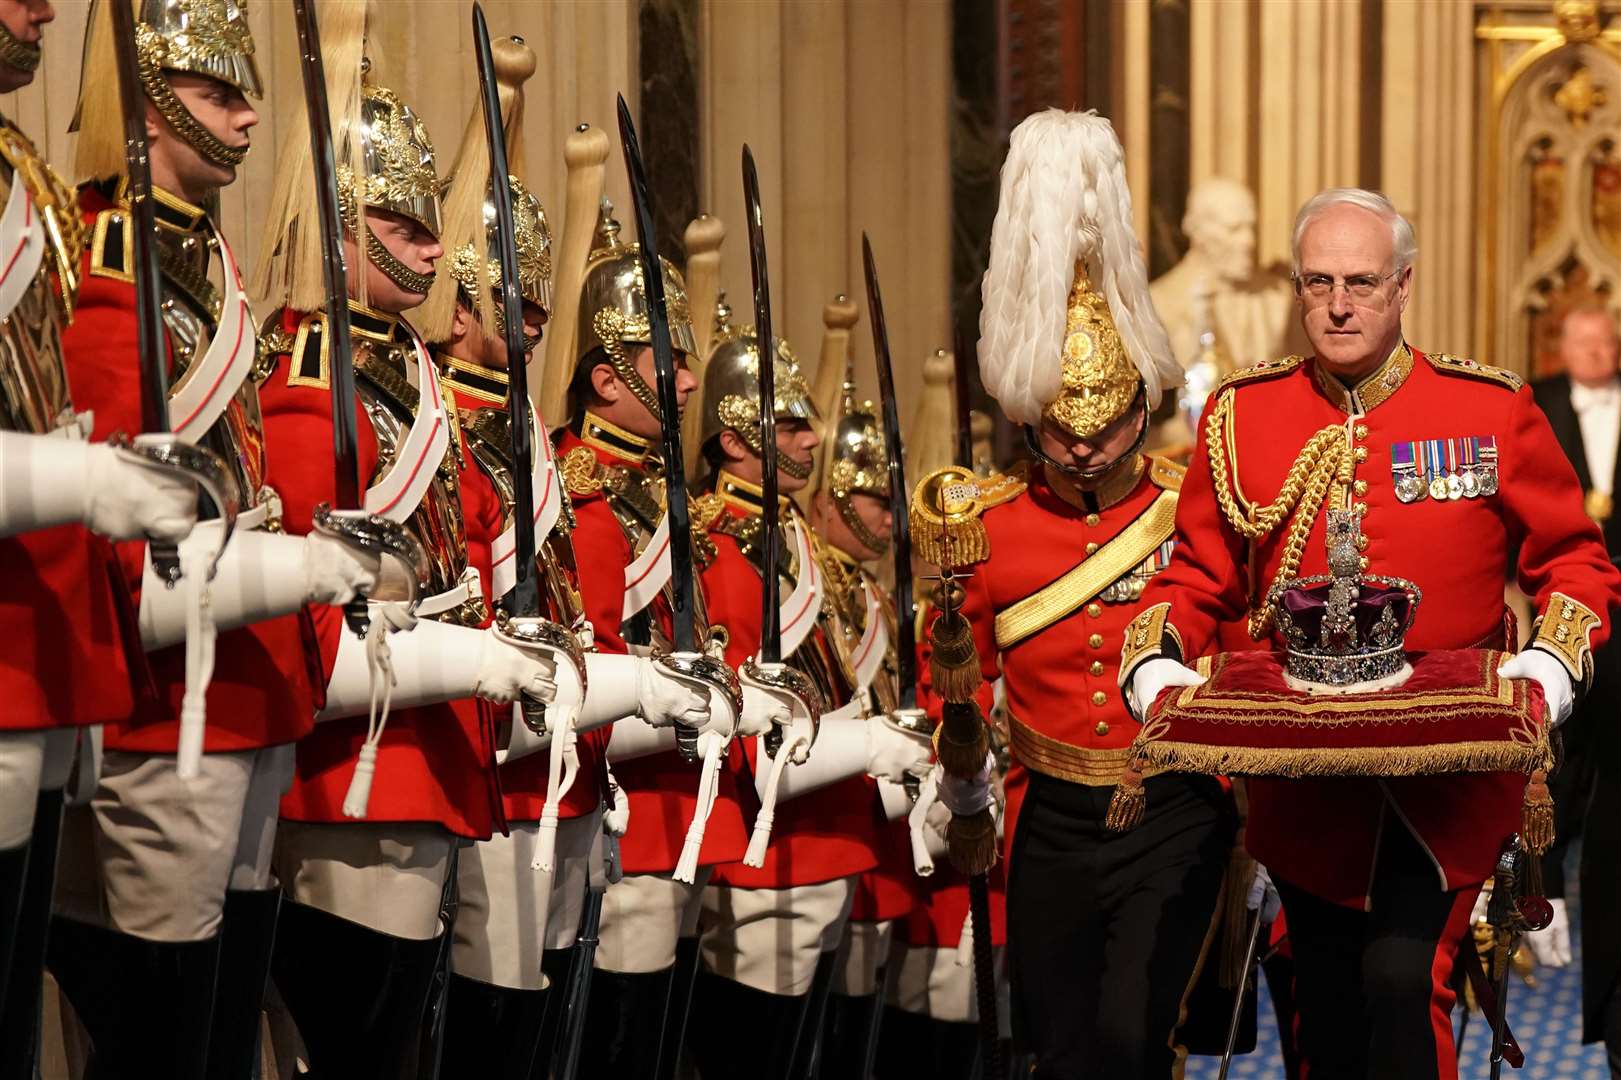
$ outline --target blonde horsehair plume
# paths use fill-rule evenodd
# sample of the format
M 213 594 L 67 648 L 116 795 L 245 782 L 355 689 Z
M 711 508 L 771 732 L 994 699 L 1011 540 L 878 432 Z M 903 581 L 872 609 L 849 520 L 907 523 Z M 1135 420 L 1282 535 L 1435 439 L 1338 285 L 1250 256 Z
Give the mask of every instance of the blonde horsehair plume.
M 546 425 L 559 429 L 568 422 L 568 390 L 576 368 L 577 325 L 581 291 L 588 257 L 592 247 L 600 199 L 605 182 L 606 161 L 612 144 L 604 131 L 581 123 L 566 139 L 563 151 L 567 171 L 563 227 L 554 245 L 554 309 L 549 320 L 545 342 L 546 364 L 543 378 L 532 381 L 535 403 Z
M 951 353 L 941 348 L 925 359 L 923 366 L 923 386 L 912 425 L 907 429 L 905 470 L 907 476 L 914 484 L 931 473 L 956 463 L 956 434 L 960 420 L 955 416 L 956 402 L 953 388 L 954 376 L 954 361 Z
M 824 332 L 819 360 L 811 392 L 822 425 L 817 472 L 812 483 L 805 488 L 802 500 L 807 505 L 812 492 L 825 488 L 835 452 L 834 446 L 839 425 L 846 413 L 846 401 L 855 394 L 855 377 L 851 333 L 859 318 L 859 308 L 842 292 L 823 307 Z
M 447 260 L 468 244 L 478 253 L 486 252 L 487 238 L 484 214 L 491 168 L 480 92 L 467 125 L 442 198 L 440 239 Z M 522 159 L 523 84 L 536 73 L 538 62 L 535 52 L 520 40 L 503 36 L 490 41 L 508 155 L 509 174 L 523 182 L 525 174 Z M 437 273 L 428 298 L 411 319 L 428 342 L 438 343 L 450 340 L 460 285 L 450 272 Z M 480 299 L 478 317 L 483 333 L 492 340 L 499 335 L 488 258 L 477 258 L 476 280 Z
M 95 0 L 88 15 L 77 109 L 69 130 L 77 133 L 74 163 L 74 178 L 78 182 L 125 175 L 127 170 L 120 90 L 117 78 L 111 11 L 106 0 Z M 120 0 L 129 4 L 138 17 L 140 0 Z M 99 78 L 84 78 L 89 71 L 103 73 Z
M 270 304 L 304 312 L 319 310 L 326 303 L 319 214 L 307 114 L 298 109 L 278 152 L 275 184 L 266 216 L 259 263 L 252 282 L 251 294 L 264 298 Z M 369 0 L 321 0 L 316 8 L 330 115 L 334 126 L 334 151 L 338 167 L 364 168 L 360 126 L 364 58 Z M 356 264 L 348 267 L 350 295 L 366 303 L 364 241 L 357 240 L 354 249 L 362 253 Z M 366 214 L 363 202 L 357 208 L 362 223 Z
M 1146 268 L 1135 238 L 1121 145 L 1108 121 L 1092 112 L 1074 113 L 1051 109 L 1029 116 L 1015 128 L 1002 173 L 998 208 L 992 231 L 989 264 L 982 281 L 981 338 L 978 351 L 983 385 L 1015 424 L 1039 424 L 1044 410 L 1059 394 L 1068 297 L 1079 259 L 1087 263 L 1092 284 L 1106 298 L 1122 344 L 1144 379 L 1150 410 L 1159 404 L 1164 389 L 1180 385 L 1183 374 L 1172 353 L 1166 332 L 1148 297 Z

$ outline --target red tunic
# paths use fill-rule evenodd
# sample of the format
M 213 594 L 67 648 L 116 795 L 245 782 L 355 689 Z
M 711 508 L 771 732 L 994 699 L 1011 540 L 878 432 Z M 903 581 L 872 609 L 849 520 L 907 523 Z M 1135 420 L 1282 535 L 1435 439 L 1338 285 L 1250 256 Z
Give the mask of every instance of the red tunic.
M 980 515 L 990 547 L 987 559 L 969 568 L 962 612 L 972 625 L 984 681 L 980 693 L 981 709 L 990 716 L 994 680 L 1003 677 L 1013 760 L 1007 780 L 1008 798 L 1004 828 L 1007 856 L 1011 854 L 1027 768 L 1090 786 L 1112 786 L 1118 779 L 1138 728 L 1116 691 L 1121 635 L 1142 606 L 1134 600 L 1110 601 L 1101 597 L 1005 649 L 998 648 L 994 620 L 1004 609 L 1036 593 L 1132 527 L 1179 479 L 1177 471 L 1146 460 L 1134 485 L 1091 513 L 1070 501 L 1049 482 L 1042 467 L 1032 467 L 1026 491 Z M 1120 574 L 1139 572 L 1150 554 L 1120 568 Z
M 1513 375 L 1399 351 L 1358 385 L 1355 403 L 1337 382 L 1320 380 L 1313 362 L 1296 362 L 1234 377 L 1228 458 L 1245 498 L 1262 505 L 1278 494 L 1286 472 L 1310 437 L 1327 426 L 1347 424 L 1350 404 L 1363 412 L 1352 423 L 1355 450 L 1354 499 L 1366 507 L 1362 523 L 1368 572 L 1411 579 L 1424 595 L 1405 645 L 1412 650 L 1466 648 L 1503 640 L 1502 582 L 1514 577 L 1540 611 L 1556 590 L 1582 603 L 1603 620 L 1592 640 L 1596 648 L 1608 635 L 1608 610 L 1621 599 L 1621 575 L 1611 566 L 1597 527 L 1584 515 L 1580 485 L 1531 393 Z M 1393 808 L 1409 824 L 1434 859 L 1448 890 L 1474 884 L 1489 876 L 1502 840 L 1518 828 L 1524 778 L 1498 773 L 1385 780 L 1251 781 L 1247 847 L 1276 875 L 1331 901 L 1360 908 L 1365 902 L 1384 818 Z M 1142 608 L 1165 602 L 1188 659 L 1217 651 L 1277 575 L 1286 526 L 1250 546 L 1230 528 L 1215 498 L 1206 442 L 1202 431 L 1179 503 L 1176 556 L 1144 593 Z M 1494 436 L 1498 454 L 1499 490 L 1491 496 L 1403 503 L 1395 496 L 1391 448 L 1411 441 Z M 1326 573 L 1325 515 L 1319 515 L 1305 546 L 1301 575 Z
M 803 796 L 779 803 L 763 867 L 753 868 L 736 861 L 716 869 L 713 882 L 734 887 L 776 889 L 827 882 L 871 870 L 878 865 L 879 835 L 885 825 L 873 779 L 863 776 L 850 777 Z M 733 536 L 710 529 L 718 554 L 703 574 L 711 624 L 725 626 L 730 636 L 726 659 L 735 669 L 759 652 L 763 587 L 761 576 Z M 758 739 L 741 740 L 750 770 L 757 768 Z M 742 516 L 743 511 L 728 504 L 724 513 Z M 814 647 L 809 640 L 801 648 Z M 830 709 L 844 703 L 829 703 Z
M 204 750 L 210 752 L 248 750 L 294 741 L 310 731 L 325 688 L 319 675 L 313 625 L 307 613 L 298 613 L 219 633 L 215 648 L 215 668 L 208 690 Z M 85 251 L 79 306 L 75 321 L 63 337 L 77 408 L 94 413 L 94 439 L 103 440 L 115 433 L 136 434 L 140 424 L 140 389 L 136 365 L 138 335 L 134 283 L 99 272 L 90 249 Z M 178 644 L 149 654 L 157 695 L 117 718 L 126 722 L 108 726 L 105 735 L 107 749 L 147 753 L 174 753 L 177 747 L 180 709 L 185 687 L 185 645 Z M 136 607 L 144 578 L 145 542 L 128 542 L 115 545 L 125 582 Z M 80 202 L 88 229 L 113 204 L 94 186 L 80 189 Z M 266 420 L 266 446 L 298 447 Z
M 491 835 L 500 811 L 491 724 L 476 700 L 469 699 L 392 712 L 381 740 L 366 822 L 436 822 L 459 836 L 483 840 Z M 320 385 L 289 385 L 290 357 L 285 351 L 273 355 L 273 368 L 261 387 L 261 403 L 267 428 L 277 431 L 278 445 L 299 447 L 299 452 L 271 456 L 268 481 L 282 496 L 284 530 L 296 535 L 309 533 L 314 506 L 335 498 L 330 389 Z M 366 732 L 366 716 L 319 723 L 298 745 L 296 771 L 292 786 L 281 802 L 282 818 L 315 823 L 350 823 L 340 812 Z M 312 613 L 322 658 L 321 684 L 324 688 L 334 665 L 341 633 L 347 633 L 341 609 L 323 605 Z M 355 406 L 361 478 L 371 478 L 378 466 L 378 442 L 362 405 Z M 280 314 L 281 328 L 295 335 L 302 316 L 284 309 Z
M 696 809 L 699 771 L 673 750 L 613 764 L 613 774 L 630 802 L 630 825 L 621 842 L 621 861 L 626 874 L 672 873 L 678 863 L 689 823 Z M 626 569 L 636 554 L 610 507 L 598 493 L 571 491 L 577 523 L 573 537 L 585 614 L 592 624 L 598 652 L 621 654 L 629 652 L 621 628 Z M 700 852 L 700 866 L 741 860 L 750 838 L 739 799 L 740 753 L 734 741 L 726 767 L 719 771 L 716 796 Z M 564 431 L 559 440 L 558 459 L 583 448 L 604 465 L 636 467 L 634 462 L 583 442 L 573 431 Z M 611 728 L 605 727 L 591 734 L 591 741 L 600 754 Z M 667 616 L 662 599 L 654 605 Z

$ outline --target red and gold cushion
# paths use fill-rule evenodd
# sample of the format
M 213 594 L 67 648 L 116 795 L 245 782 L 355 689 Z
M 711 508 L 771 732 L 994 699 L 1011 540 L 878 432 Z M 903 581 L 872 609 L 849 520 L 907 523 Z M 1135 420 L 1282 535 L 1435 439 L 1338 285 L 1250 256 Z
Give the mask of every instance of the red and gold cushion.
M 1222 653 L 1199 659 L 1197 669 L 1208 679 L 1202 686 L 1171 689 L 1157 699 L 1135 745 L 1148 770 L 1293 778 L 1364 776 L 1394 777 L 1467 772 L 1529 772 L 1552 765 L 1542 688 L 1531 680 L 1501 679 L 1496 672 L 1506 655 L 1496 650 L 1462 649 L 1410 653 L 1413 674 L 1399 687 L 1366 693 L 1310 694 L 1286 686 L 1281 655 L 1265 651 Z

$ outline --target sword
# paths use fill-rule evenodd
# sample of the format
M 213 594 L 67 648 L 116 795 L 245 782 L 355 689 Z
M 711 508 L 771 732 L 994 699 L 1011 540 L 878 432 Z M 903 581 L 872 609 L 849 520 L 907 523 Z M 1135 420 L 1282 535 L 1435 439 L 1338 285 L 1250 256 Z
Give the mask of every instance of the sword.
M 315 181 L 326 290 L 325 318 L 332 404 L 335 500 L 315 507 L 313 518 L 315 529 L 361 547 L 390 554 L 410 568 L 406 575 L 410 604 L 414 609 L 420 581 L 427 571 L 427 556 L 415 538 L 400 524 L 364 511 L 356 425 L 357 394 L 354 375 L 346 268 L 344 261 L 335 156 L 318 27 L 313 0 L 293 0 Z M 370 625 L 366 598 L 358 595 L 344 608 L 346 622 L 357 635 L 364 637 Z
M 508 360 L 508 401 L 513 471 L 515 585 L 505 596 L 496 599 L 504 610 L 501 632 L 519 639 L 553 646 L 547 651 L 577 659 L 574 668 L 583 691 L 585 680 L 583 659 L 569 632 L 543 618 L 536 561 L 535 507 L 532 477 L 531 403 L 527 385 L 527 357 L 523 341 L 523 299 L 520 285 L 506 141 L 488 27 L 481 5 L 474 0 L 472 19 L 482 107 L 490 164 L 491 194 L 496 216 L 497 249 L 501 273 L 501 309 L 503 313 L 503 334 Z M 525 696 L 522 702 L 524 722 L 532 730 L 543 735 L 547 729 L 544 705 Z
M 762 587 L 761 641 L 758 659 L 763 663 L 781 662 L 779 577 L 777 571 L 781 547 L 781 522 L 778 513 L 779 493 L 775 414 L 775 340 L 772 333 L 767 258 L 757 173 L 751 149 L 745 144 L 742 151 L 742 167 L 751 268 L 758 362 L 762 505 L 761 513 Z
M 863 233 L 863 255 L 874 347 L 878 366 L 888 449 L 896 563 L 897 661 L 903 707 L 916 707 L 916 650 L 912 595 L 908 506 L 901 456 L 900 436 L 886 326 L 876 267 L 868 237 Z M 969 875 L 970 915 L 974 948 L 974 971 L 983 1058 L 988 1078 L 1001 1080 L 1002 1071 L 987 873 L 983 870 Z M 945 616 L 951 615 L 950 595 L 954 585 L 949 568 L 942 567 L 941 597 Z M 942 714 L 944 727 L 947 713 L 972 707 L 946 703 Z M 983 727 L 977 717 L 971 715 L 966 719 Z M 958 422 L 966 427 L 966 415 Z
M 1244 996 L 1253 972 L 1258 942 L 1262 928 L 1261 912 L 1257 911 L 1249 933 L 1241 970 L 1243 974 L 1235 992 L 1235 998 L 1217 1080 L 1227 1080 L 1243 1013 Z
M 134 259 L 131 269 L 134 277 L 141 397 L 141 437 L 120 446 L 153 464 L 185 473 L 209 494 L 223 523 L 221 539 L 205 578 L 212 580 L 217 562 L 233 531 L 240 494 L 220 459 L 209 450 L 174 439 L 168 409 L 168 342 L 162 318 L 161 276 L 146 126 L 146 97 L 139 80 L 135 19 L 130 3 L 112 2 L 110 10 L 123 122 Z M 147 545 L 155 573 L 171 588 L 183 578 L 177 544 L 153 542 Z
M 974 472 L 972 424 L 972 397 L 971 370 L 974 364 L 972 346 L 959 327 L 956 333 L 953 360 L 954 371 L 953 388 L 958 417 L 957 440 L 957 455 L 959 463 Z

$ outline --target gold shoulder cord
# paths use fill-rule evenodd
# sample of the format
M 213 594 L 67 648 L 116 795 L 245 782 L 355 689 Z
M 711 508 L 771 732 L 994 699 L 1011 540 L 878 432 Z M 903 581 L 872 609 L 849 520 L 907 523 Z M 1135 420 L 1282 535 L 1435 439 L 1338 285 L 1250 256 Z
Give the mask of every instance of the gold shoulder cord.
M 1215 496 L 1228 523 L 1245 539 L 1256 542 L 1270 534 L 1293 512 L 1275 582 L 1296 576 L 1307 539 L 1332 485 L 1332 498 L 1341 500 L 1352 481 L 1352 456 L 1348 453 L 1345 429 L 1340 423 L 1323 428 L 1309 439 L 1289 470 L 1279 495 L 1266 507 L 1248 506 L 1241 511 L 1232 489 L 1234 480 L 1229 471 L 1225 431 L 1232 409 L 1232 392 L 1221 394 L 1206 421 L 1205 434 Z M 1260 640 L 1271 629 L 1274 607 L 1264 601 L 1248 615 L 1248 631 L 1252 640 Z

